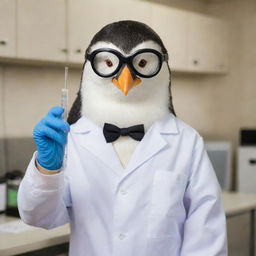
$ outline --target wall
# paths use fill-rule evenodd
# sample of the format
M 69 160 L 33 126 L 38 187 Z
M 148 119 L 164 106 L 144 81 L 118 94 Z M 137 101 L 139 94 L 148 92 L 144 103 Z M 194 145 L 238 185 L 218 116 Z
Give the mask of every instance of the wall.
M 47 112 L 51 106 L 60 104 L 60 92 L 62 87 L 64 87 L 64 68 L 32 67 L 34 66 L 6 66 L 4 69 L 4 93 L 5 125 L 7 128 L 5 133 L 7 138 L 13 138 L 30 136 L 32 132 L 35 123 L 39 121 Z M 78 90 L 80 77 L 80 70 L 73 70 L 69 70 L 68 85 L 70 89 L 70 96 L 72 102 L 76 91 Z
M 4 100 L 3 93 L 3 83 L 4 85 L 3 78 L 4 80 L 3 73 L 3 69 L 0 65 L 0 177 L 3 172 L 4 172 L 5 168 L 5 159 L 4 142 L 4 125 L 3 118 L 4 120 L 3 113 L 4 115 L 3 102 L 3 98 Z
M 5 166 L 3 166 L 4 161 L 0 161 L 0 175 L 6 170 L 20 169 L 25 170 L 35 148 L 32 138 L 33 129 L 35 125 L 48 111 L 51 107 L 60 104 L 60 93 L 61 89 L 64 85 L 64 68 L 48 67 L 40 67 L 13 65 L 2 65 L 0 68 L 0 74 L 2 74 L 0 81 L 0 95 L 2 96 L 0 113 L 1 117 L 0 130 L 0 139 L 3 132 L 2 126 L 4 126 L 5 141 L 5 154 L 1 152 L 0 157 L 5 156 Z M 70 69 L 68 81 L 70 97 L 70 106 L 73 101 L 78 90 L 80 82 L 81 69 Z M 1 139 L 0 144 L 1 147 Z
M 236 0 L 224 0 L 222 1 L 218 0 L 209 2 L 208 12 L 213 15 L 220 17 L 228 22 L 230 29 L 230 71 L 228 75 L 222 78 L 218 77 L 211 79 L 207 82 L 207 86 L 216 87 L 215 92 L 216 96 L 217 110 L 215 114 L 217 120 L 215 129 L 211 129 L 210 136 L 216 138 L 224 138 L 232 141 L 235 149 L 239 144 L 239 131 L 241 127 L 252 128 L 256 128 L 256 103 L 255 99 L 256 91 L 256 35 L 255 31 L 256 23 L 256 0 L 246 0 L 242 1 Z M 236 156 L 234 160 L 236 163 Z
M 228 121 L 229 123 L 220 127 L 225 133 L 227 137 L 230 130 L 228 126 L 233 127 L 232 131 L 236 130 L 240 127 L 256 127 L 256 103 L 255 99 L 256 91 L 256 39 L 256 34 L 255 30 L 256 24 L 256 2 L 253 0 L 245 0 L 243 1 L 235 0 L 217 1 L 216 3 L 212 2 L 209 6 L 209 12 L 221 18 L 226 19 L 229 24 L 231 33 L 230 44 L 230 73 L 221 81 L 223 85 L 223 93 L 218 106 L 223 110 L 220 116 L 223 118 L 229 114 L 231 116 Z M 212 84 L 219 81 L 215 79 L 208 84 Z M 221 96 L 220 91 L 219 94 Z

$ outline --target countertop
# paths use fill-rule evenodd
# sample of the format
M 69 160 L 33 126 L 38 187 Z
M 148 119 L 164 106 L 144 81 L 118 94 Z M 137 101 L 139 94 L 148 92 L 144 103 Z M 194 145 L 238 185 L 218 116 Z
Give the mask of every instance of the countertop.
M 69 241 L 69 232 L 70 234 L 69 224 L 50 230 L 46 230 L 41 228 L 32 227 L 31 229 L 24 232 L 18 233 L 4 233 L 0 232 L 0 256 L 8 256 L 27 252 L 37 250 L 48 247 L 56 245 L 65 243 Z M 0 224 L 18 220 L 18 218 L 10 217 L 4 215 L 0 215 Z
M 253 209 L 256 209 L 256 194 L 243 193 L 233 192 L 222 192 L 222 197 L 224 205 L 225 212 L 227 217 L 249 211 Z

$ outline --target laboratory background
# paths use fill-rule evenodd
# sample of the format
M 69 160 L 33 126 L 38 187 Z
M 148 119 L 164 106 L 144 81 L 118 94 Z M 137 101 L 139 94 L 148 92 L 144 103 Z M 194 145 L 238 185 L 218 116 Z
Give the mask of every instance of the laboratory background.
M 34 127 L 52 106 L 60 105 L 61 97 L 61 90 L 64 86 L 64 68 L 68 66 L 69 109 L 75 98 L 80 82 L 85 50 L 94 34 L 105 25 L 114 21 L 129 19 L 140 21 L 149 25 L 160 35 L 169 53 L 169 62 L 172 73 L 172 83 L 173 103 L 177 116 L 193 127 L 203 136 L 208 154 L 216 172 L 221 188 L 227 222 L 229 256 L 256 256 L 255 214 L 256 204 L 256 31 L 256 0 L 250 0 L 111 0 L 106 1 L 100 0 L 0 0 L 0 213 L 0 256 L 13 255 L 38 255 L 61 256 L 68 255 L 69 227 L 67 225 L 51 230 L 45 230 L 29 226 L 21 222 L 18 216 L 16 197 L 19 184 L 35 149 L 32 133 Z

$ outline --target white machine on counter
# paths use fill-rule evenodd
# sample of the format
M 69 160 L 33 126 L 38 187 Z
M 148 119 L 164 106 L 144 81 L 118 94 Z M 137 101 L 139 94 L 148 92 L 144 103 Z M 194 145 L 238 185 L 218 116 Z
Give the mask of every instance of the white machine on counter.
M 239 192 L 252 193 L 256 193 L 256 130 L 241 130 L 241 139 L 240 144 L 241 144 L 238 150 L 238 190 Z
M 0 213 L 4 213 L 6 209 L 6 203 L 7 193 L 6 195 L 7 191 L 7 185 L 6 178 L 4 177 L 0 177 Z
M 230 191 L 231 187 L 231 174 L 232 166 L 231 162 L 232 156 L 232 147 L 230 142 L 226 141 L 207 141 L 205 144 L 206 149 L 216 174 L 217 178 L 222 189 L 226 191 Z

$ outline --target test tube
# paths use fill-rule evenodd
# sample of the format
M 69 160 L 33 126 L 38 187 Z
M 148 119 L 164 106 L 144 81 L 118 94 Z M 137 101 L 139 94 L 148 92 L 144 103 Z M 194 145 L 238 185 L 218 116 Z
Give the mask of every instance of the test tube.
M 65 67 L 65 79 L 64 88 L 61 89 L 61 107 L 65 108 L 64 109 L 64 111 L 62 117 L 66 122 L 67 120 L 67 115 L 68 99 L 68 90 L 67 86 L 68 74 L 68 67 Z
M 64 88 L 61 89 L 61 107 L 64 108 L 64 111 L 62 115 L 63 120 L 67 121 L 68 111 L 67 112 L 68 104 L 68 90 L 67 86 L 68 74 L 68 67 L 65 67 L 65 77 Z M 66 167 L 67 157 L 67 144 L 65 147 L 63 162 L 63 166 L 64 168 Z

